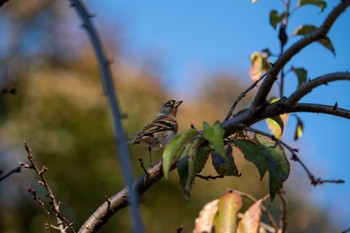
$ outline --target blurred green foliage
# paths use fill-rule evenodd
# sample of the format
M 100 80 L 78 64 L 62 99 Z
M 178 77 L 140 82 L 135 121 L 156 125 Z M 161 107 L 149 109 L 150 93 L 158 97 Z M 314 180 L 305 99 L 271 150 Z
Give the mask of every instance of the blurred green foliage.
M 27 162 L 23 141 L 27 141 L 35 156 L 38 164 L 49 168 L 46 177 L 61 205 L 62 211 L 77 230 L 91 214 L 105 199 L 123 188 L 120 166 L 116 154 L 116 147 L 114 143 L 109 109 L 103 91 L 95 59 L 85 38 L 85 33 L 68 20 L 79 20 L 71 15 L 68 2 L 49 1 L 44 2 L 32 0 L 20 3 L 12 0 L 0 9 L 1 25 L 11 29 L 9 34 L 2 38 L 6 46 L 1 47 L 0 87 L 16 87 L 17 95 L 1 95 L 0 102 L 0 169 L 7 171 L 17 166 L 19 161 Z M 175 232 L 178 226 L 183 225 L 185 233 L 191 231 L 194 220 L 205 203 L 225 193 L 227 188 L 239 189 L 261 198 L 268 192 L 266 178 L 260 183 L 258 171 L 251 164 L 244 162 L 238 151 L 234 151 L 235 160 L 242 177 L 231 177 L 213 181 L 195 180 L 190 202 L 184 202 L 177 174 L 172 172 L 168 181 L 162 180 L 153 187 L 143 196 L 140 207 L 145 226 L 147 232 Z M 126 65 L 113 64 L 112 68 L 116 79 L 116 88 L 124 118 L 123 122 L 127 133 L 132 134 L 155 116 L 161 104 L 170 97 L 156 72 L 152 72 Z M 44 232 L 45 215 L 26 190 L 29 186 L 34 187 L 44 200 L 45 192 L 37 183 L 37 177 L 31 170 L 23 170 L 0 183 L 0 232 L 6 233 L 25 232 Z M 232 102 L 244 88 L 237 83 L 238 77 L 226 74 L 217 74 L 204 79 L 195 92 L 198 93 L 195 100 L 185 99 L 179 110 L 178 117 L 181 132 L 192 124 L 199 128 L 205 120 L 212 125 L 215 121 L 223 119 Z M 290 199 L 289 225 L 292 232 L 326 232 L 331 226 L 322 213 L 315 207 L 303 202 L 297 196 L 298 205 L 293 205 L 293 190 L 289 190 L 288 195 Z M 124 209 L 118 213 L 102 228 L 100 232 L 131 232 L 128 210 Z M 141 146 L 131 147 L 135 177 L 143 172 L 136 158 L 148 158 L 148 150 Z M 119 44 L 107 42 L 107 51 L 118 57 Z M 215 174 L 215 169 L 206 167 L 203 171 L 204 175 Z M 304 217 L 311 215 L 320 222 L 309 221 Z M 108 34 L 108 30 L 100 30 L 102 37 Z M 278 213 L 278 202 L 271 207 Z M 160 159 L 161 152 L 156 152 L 154 158 Z

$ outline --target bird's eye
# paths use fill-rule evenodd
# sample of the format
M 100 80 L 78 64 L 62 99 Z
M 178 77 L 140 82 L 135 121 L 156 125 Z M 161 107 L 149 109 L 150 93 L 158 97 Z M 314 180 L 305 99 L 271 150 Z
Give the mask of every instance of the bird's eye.
M 169 107 L 173 106 L 176 101 L 172 100 L 167 101 L 164 105 L 164 106 Z

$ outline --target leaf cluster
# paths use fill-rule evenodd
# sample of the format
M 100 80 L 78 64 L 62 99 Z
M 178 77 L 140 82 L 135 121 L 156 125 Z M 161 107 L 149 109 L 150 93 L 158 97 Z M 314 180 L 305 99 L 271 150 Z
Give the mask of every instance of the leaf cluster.
M 290 170 L 290 165 L 283 147 L 271 139 L 263 135 L 255 134 L 253 138 L 248 137 L 245 133 L 237 134 L 224 138 L 224 131 L 220 123 L 216 122 L 211 128 L 208 123 L 204 122 L 203 127 L 203 131 L 198 131 L 194 129 L 189 129 L 173 138 L 165 149 L 163 155 L 163 170 L 165 178 L 167 178 L 172 164 L 175 163 L 179 174 L 181 187 L 183 188 L 185 199 L 188 200 L 192 186 L 197 175 L 201 172 L 210 156 L 212 160 L 212 165 L 219 176 L 240 176 L 232 152 L 232 147 L 238 148 L 243 154 L 246 160 L 254 164 L 258 170 L 262 179 L 267 172 L 269 173 L 270 195 L 272 201 L 276 192 L 282 188 L 283 182 L 287 180 Z

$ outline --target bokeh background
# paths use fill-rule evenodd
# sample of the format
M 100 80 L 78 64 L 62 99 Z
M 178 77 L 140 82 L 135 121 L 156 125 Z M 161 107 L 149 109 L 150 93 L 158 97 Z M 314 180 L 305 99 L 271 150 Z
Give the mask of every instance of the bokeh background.
M 17 95 L 3 94 L 0 98 L 0 168 L 6 172 L 17 166 L 19 161 L 27 161 L 22 141 L 27 141 L 34 153 L 39 164 L 49 166 L 47 177 L 60 202 L 63 211 L 77 229 L 106 198 L 122 189 L 123 183 L 114 143 L 109 109 L 102 89 L 98 66 L 85 32 L 81 27 L 81 22 L 67 1 L 19 1 L 11 0 L 0 9 L 0 88 L 16 88 Z M 250 53 L 269 47 L 276 54 L 279 50 L 277 33 L 268 23 L 269 11 L 274 8 L 280 12 L 284 6 L 278 1 L 271 2 L 263 1 L 253 5 L 249 0 L 213 2 L 206 0 L 186 2 L 164 1 L 149 1 L 145 3 L 134 1 L 90 1 L 84 1 L 92 13 L 106 51 L 113 61 L 112 67 L 117 92 L 124 115 L 123 123 L 128 134 L 132 134 L 153 118 L 164 101 L 170 98 L 185 101 L 178 113 L 180 132 L 193 124 L 200 129 L 204 120 L 211 123 L 224 118 L 233 101 L 251 82 L 248 75 Z M 300 150 L 300 156 L 317 177 L 347 180 L 343 185 L 328 184 L 312 188 L 305 173 L 298 164 L 291 162 L 292 172 L 286 184 L 286 193 L 288 200 L 288 223 L 290 232 L 339 232 L 350 226 L 350 211 L 347 204 L 350 196 L 349 154 L 348 149 L 350 126 L 348 120 L 323 115 L 299 114 L 305 125 L 303 137 L 297 143 L 293 139 L 295 119 L 290 118 L 283 139 Z M 183 199 L 176 172 L 172 173 L 170 181 L 163 180 L 150 189 L 144 196 L 140 207 L 147 232 L 175 232 L 179 225 L 184 225 L 184 232 L 190 232 L 195 218 L 203 205 L 222 194 L 230 187 L 261 197 L 268 192 L 266 177 L 260 182 L 258 173 L 254 166 L 244 161 L 239 153 L 234 152 L 242 177 L 227 178 L 217 181 L 198 180 L 194 186 L 191 201 L 187 203 Z M 0 183 L 0 232 L 44 232 L 45 215 L 26 190 L 29 186 L 33 187 L 44 197 L 45 193 L 37 183 L 37 178 L 32 171 L 24 170 Z M 318 44 L 312 45 L 297 55 L 291 62 L 296 67 L 306 67 L 310 79 L 325 73 L 349 70 L 350 34 L 348 25 L 350 14 L 348 9 L 337 21 L 329 34 L 336 51 L 336 57 Z M 332 105 L 337 101 L 340 107 L 350 109 L 349 91 L 350 83 L 338 82 L 319 88 L 302 101 L 328 104 Z M 336 3 L 332 1 L 322 14 L 318 7 L 307 6 L 296 12 L 290 20 L 288 35 L 300 24 L 320 24 Z M 127 208 L 113 217 L 100 232 L 132 232 Z M 140 157 L 148 161 L 147 149 L 136 145 L 131 149 L 135 177 L 143 173 L 136 158 Z M 286 95 L 290 94 L 297 85 L 296 78 L 290 73 L 287 77 Z M 239 109 L 246 107 L 255 91 L 240 103 Z M 209 165 L 202 174 L 215 174 Z M 278 199 L 271 208 L 278 215 Z M 267 130 L 265 123 L 261 122 L 255 126 Z M 297 39 L 291 37 L 287 46 Z M 160 152 L 153 157 L 160 159 Z

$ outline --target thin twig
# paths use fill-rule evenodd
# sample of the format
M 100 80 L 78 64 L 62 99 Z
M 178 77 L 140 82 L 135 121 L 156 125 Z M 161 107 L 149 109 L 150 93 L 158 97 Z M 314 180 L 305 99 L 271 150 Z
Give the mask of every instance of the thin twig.
M 283 233 L 287 232 L 287 219 L 286 221 L 287 213 L 287 200 L 285 196 L 285 194 L 283 190 L 280 190 L 277 194 L 281 201 L 280 210 L 280 220 L 279 229 L 279 233 Z
M 92 44 L 96 54 L 102 76 L 103 84 L 104 89 L 108 99 L 112 113 L 113 119 L 114 132 L 117 145 L 118 145 L 119 153 L 118 153 L 121 164 L 121 171 L 122 169 L 125 184 L 129 187 L 130 193 L 129 201 L 130 201 L 132 221 L 133 221 L 134 232 L 139 233 L 144 232 L 141 216 L 138 207 L 138 193 L 134 190 L 132 185 L 133 181 L 133 175 L 129 153 L 124 135 L 121 119 L 121 114 L 118 105 L 117 97 L 115 93 L 113 82 L 112 74 L 109 65 L 109 61 L 107 60 L 102 47 L 100 39 L 91 21 L 91 14 L 89 14 L 86 8 L 81 1 L 77 0 L 70 0 L 73 6 L 83 21 L 83 25 L 87 32 Z
M 19 166 L 10 171 L 6 174 L 0 177 L 0 182 L 5 179 L 12 175 L 12 174 L 16 173 L 20 173 L 21 171 L 21 166 Z M 0 172 L 0 176 L 1 174 L 3 172 Z
M 203 179 L 207 181 L 212 180 L 223 178 L 225 177 L 222 175 L 213 176 L 211 175 L 206 176 L 198 174 L 196 176 L 199 178 Z
M 242 99 L 246 96 L 246 94 L 250 91 L 255 87 L 257 86 L 259 82 L 265 78 L 266 74 L 266 73 L 261 76 L 261 77 L 248 87 L 245 91 L 241 93 L 235 101 L 231 108 L 230 109 L 224 120 L 225 121 L 229 119 L 232 115 L 234 110 L 237 105 L 241 100 Z
M 67 232 L 65 231 L 68 227 L 71 232 L 75 233 L 75 231 L 73 227 L 72 228 L 72 223 L 69 222 L 60 211 L 60 205 L 55 196 L 44 176 L 44 173 L 49 169 L 45 166 L 43 166 L 40 170 L 38 167 L 35 161 L 35 159 L 30 148 L 28 146 L 26 142 L 24 142 L 24 146 L 26 150 L 28 157 L 29 162 L 30 160 L 30 165 L 22 162 L 20 163 L 22 167 L 30 169 L 33 169 L 38 175 L 40 179 L 39 184 L 40 184 L 47 190 L 49 199 L 50 199 L 50 205 L 52 209 L 56 216 L 56 218 L 57 224 L 61 233 Z M 32 193 L 32 195 L 36 197 L 37 196 L 35 193 L 34 189 L 27 190 Z M 43 204 L 38 201 L 41 200 L 36 198 L 35 200 L 41 205 Z M 51 226 L 51 223 L 49 222 L 49 226 Z
M 350 227 L 345 230 L 340 233 L 346 233 L 350 232 Z
M 181 233 L 183 230 L 183 225 L 180 225 L 177 229 L 177 233 Z
M 290 0 L 288 0 L 284 2 L 285 10 L 285 16 L 281 23 L 278 36 L 280 43 L 280 56 L 283 54 L 285 46 L 288 40 L 288 36 L 286 32 L 287 30 L 288 22 L 290 14 Z M 280 98 L 284 97 L 283 96 L 284 90 L 284 84 L 285 74 L 284 67 L 282 67 L 280 73 Z
M 140 163 L 141 168 L 142 168 L 146 175 L 147 177 L 148 173 L 147 175 L 147 170 L 144 165 L 143 159 L 142 158 L 138 158 L 138 159 Z
M 50 212 L 48 210 L 45 205 L 45 204 L 40 198 L 37 194 L 35 190 L 32 188 L 30 187 L 26 190 L 33 195 L 32 196 L 32 197 L 35 202 L 38 203 L 38 204 L 44 212 L 47 218 L 47 229 L 49 229 L 51 233 L 52 233 L 52 229 L 59 230 L 60 232 L 60 228 L 56 228 L 58 227 L 52 225 L 51 222 Z
M 307 173 L 308 177 L 310 180 L 312 185 L 316 186 L 317 185 L 325 183 L 336 183 L 338 184 L 343 183 L 346 181 L 340 179 L 336 180 L 324 180 L 319 178 L 315 178 L 315 177 L 304 163 L 297 154 L 298 150 L 291 147 L 286 143 L 272 135 L 263 131 L 259 130 L 249 127 L 245 127 L 244 130 L 263 135 L 268 137 L 280 144 L 285 148 L 291 153 L 291 159 L 299 163 L 305 171 Z

